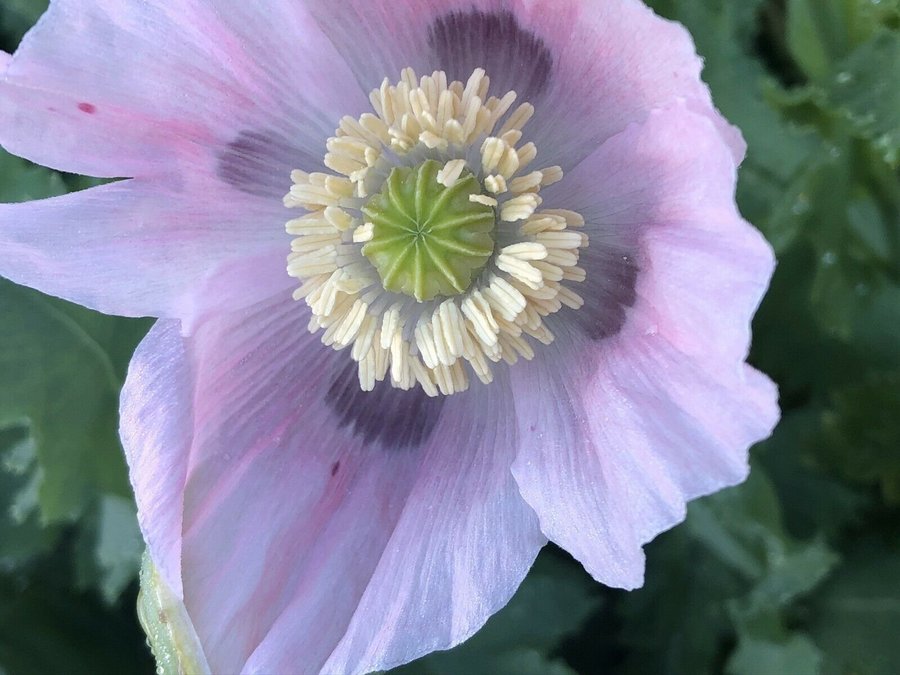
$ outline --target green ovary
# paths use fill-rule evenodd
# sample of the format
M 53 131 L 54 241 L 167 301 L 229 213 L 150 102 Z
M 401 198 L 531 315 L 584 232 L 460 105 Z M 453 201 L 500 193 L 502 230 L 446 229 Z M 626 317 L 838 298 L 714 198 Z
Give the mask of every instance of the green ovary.
M 452 296 L 465 292 L 492 255 L 494 244 L 492 234 L 495 224 L 495 213 L 493 207 L 470 201 L 469 196 L 482 194 L 481 186 L 475 176 L 465 173 L 449 188 L 436 181 L 441 165 L 437 161 L 428 160 L 417 167 L 399 167 L 393 169 L 380 193 L 373 196 L 362 210 L 368 222 L 373 224 L 373 236 L 363 247 L 362 252 L 376 268 L 386 290 L 412 296 L 419 302 L 430 300 L 438 296 Z

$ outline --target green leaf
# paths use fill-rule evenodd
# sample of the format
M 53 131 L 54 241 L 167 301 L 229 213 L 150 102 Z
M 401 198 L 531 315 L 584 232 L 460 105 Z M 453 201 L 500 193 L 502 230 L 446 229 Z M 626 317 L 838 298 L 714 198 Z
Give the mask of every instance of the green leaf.
M 800 242 L 780 257 L 770 288 L 754 320 L 754 336 L 751 361 L 779 383 L 782 408 L 787 408 L 807 403 L 809 399 L 824 395 L 834 383 L 851 380 L 856 374 L 859 365 L 849 355 L 845 344 L 832 334 L 823 331 L 811 305 L 812 281 L 821 259 L 809 244 Z M 829 364 L 829 368 L 822 368 L 823 363 Z
M 58 173 L 49 169 L 35 165 L 12 155 L 0 149 L 0 203 L 8 203 L 21 202 L 66 194 L 68 190 L 62 176 Z
M 879 484 L 886 500 L 896 503 L 900 502 L 900 419 L 897 413 L 900 408 L 900 369 L 892 372 L 871 373 L 860 383 L 840 388 L 833 393 L 831 408 L 823 416 L 826 435 L 825 455 L 848 478 L 855 481 Z
M 117 398 L 121 382 L 107 352 L 68 314 L 60 310 L 55 302 L 35 292 L 0 280 L 0 309 L 6 328 L 0 336 L 0 420 L 0 426 L 28 421 L 43 474 L 39 492 L 42 517 L 47 522 L 75 519 L 82 513 L 98 490 L 124 496 L 130 495 L 124 462 L 117 435 Z
M 736 675 L 762 675 L 773 672 L 815 673 L 820 659 L 818 651 L 804 635 L 788 631 L 782 613 L 794 600 L 815 588 L 830 572 L 838 559 L 822 541 L 796 542 L 783 531 L 776 494 L 772 486 L 761 471 L 756 470 L 740 489 L 727 491 L 698 504 L 701 514 L 706 507 L 716 514 L 719 528 L 707 528 L 711 519 L 687 521 L 694 527 L 695 536 L 704 540 L 721 559 L 755 583 L 748 595 L 729 601 L 728 607 L 738 635 L 738 648 L 729 661 L 727 671 Z M 738 559 L 733 551 L 741 551 Z M 777 669 L 790 666 L 786 671 Z
M 828 574 L 838 559 L 822 540 L 797 541 L 784 530 L 776 492 L 760 466 L 755 466 L 747 483 L 690 504 L 685 524 L 649 546 L 647 587 L 622 598 L 624 620 L 623 641 L 631 648 L 622 672 L 635 674 L 648 672 L 691 675 L 720 672 L 722 653 L 736 636 L 738 645 L 729 662 L 729 671 L 738 674 L 761 672 L 747 669 L 748 657 L 763 649 L 770 663 L 797 663 L 815 650 L 802 633 L 788 629 L 786 615 L 800 598 L 818 585 Z
M 95 587 L 107 602 L 113 603 L 137 575 L 142 545 L 117 430 L 117 400 L 127 360 L 147 323 L 103 316 L 0 280 L 0 309 L 9 327 L 0 338 L 0 424 L 24 424 L 24 441 L 31 450 L 27 490 L 18 492 L 12 506 L 23 512 L 28 519 L 10 533 L 10 542 L 17 541 L 23 557 L 28 550 L 23 539 L 33 542 L 34 554 L 46 551 L 59 534 L 56 527 L 41 533 L 39 525 L 80 520 L 79 551 L 76 561 L 80 588 Z
M 729 661 L 727 671 L 736 675 L 761 675 L 772 672 L 815 673 L 820 659 L 818 652 L 805 636 L 788 630 L 782 613 L 794 600 L 815 588 L 830 572 L 838 559 L 822 541 L 798 542 L 787 535 L 782 526 L 779 506 L 774 488 L 762 472 L 756 469 L 746 483 L 738 489 L 724 492 L 696 505 L 702 514 L 707 508 L 715 514 L 719 528 L 708 528 L 708 521 L 689 520 L 697 537 L 707 542 L 712 551 L 745 577 L 755 582 L 748 594 L 730 601 L 728 607 L 738 635 L 738 648 Z M 789 665 L 790 669 L 782 671 L 773 668 Z M 741 551 L 738 559 L 732 551 Z
M 785 532 L 782 524 L 779 501 L 773 485 L 759 466 L 755 466 L 749 479 L 739 487 L 721 492 L 690 505 L 686 528 L 724 563 L 749 580 L 755 582 L 752 592 L 744 599 L 749 610 L 758 605 L 768 607 L 784 605 L 811 588 L 821 580 L 836 560 L 823 544 L 817 541 L 801 543 L 796 541 Z
M 858 314 L 866 305 L 871 288 L 883 282 L 870 266 L 855 260 L 846 247 L 851 243 L 847 242 L 843 247 L 827 247 L 819 253 L 818 264 L 811 291 L 815 319 L 829 333 L 845 341 L 852 339 L 852 327 Z M 844 231 L 843 235 L 849 235 L 849 229 Z
M 876 541 L 856 542 L 845 563 L 818 592 L 809 604 L 810 632 L 821 650 L 825 653 L 821 675 L 894 675 L 900 671 L 900 652 L 896 640 L 900 633 L 900 554 L 895 546 L 888 548 Z
M 624 623 L 619 638 L 626 650 L 624 662 L 618 671 L 623 675 L 643 675 L 650 672 L 665 675 L 714 675 L 720 672 L 720 654 L 733 633 L 730 619 L 726 611 L 725 600 L 740 595 L 746 587 L 746 582 L 728 565 L 724 564 L 691 535 L 683 525 L 662 535 L 647 546 L 647 567 L 644 587 L 621 597 L 618 608 Z
M 900 166 L 900 34 L 892 31 L 881 31 L 836 65 L 831 75 L 824 83 L 824 91 L 829 105 L 845 118 L 854 134 L 870 140 L 886 162 L 895 167 Z
M 793 119 L 817 125 L 826 136 L 835 136 L 837 126 L 854 137 L 866 139 L 886 163 L 895 168 L 900 164 L 900 34 L 896 29 L 900 19 L 897 2 L 861 0 L 791 0 L 788 25 L 788 43 L 812 79 L 809 86 L 788 92 L 768 91 L 768 98 Z M 889 30 L 883 26 L 892 24 L 896 30 Z
M 809 77 L 814 78 L 824 77 L 833 61 L 847 53 L 849 46 L 849 37 L 847 33 L 847 12 L 846 3 L 841 0 L 788 0 L 787 24 L 786 28 L 788 45 L 793 57 Z
M 734 675 L 770 675 L 777 674 L 804 675 L 819 675 L 823 657 L 816 645 L 806 636 L 794 635 L 781 642 L 747 638 L 742 640 L 735 654 L 728 662 L 727 671 Z
M 1 46 L 5 46 L 9 50 L 14 49 L 25 33 L 38 19 L 48 6 L 48 0 L 5 0 L 0 11 L 0 37 L 4 38 Z
M 76 570 L 79 586 L 85 589 L 95 587 L 107 603 L 112 604 L 116 601 L 131 582 L 137 578 L 144 549 L 143 539 L 138 526 L 135 507 L 132 499 L 113 495 L 105 495 L 100 497 L 92 510 L 82 522 L 79 545 L 79 554 L 76 560 Z
M 857 318 L 853 331 L 854 339 L 852 347 L 869 367 L 879 371 L 900 369 L 900 331 L 895 330 L 900 323 L 900 286 L 892 285 L 874 293 L 871 300 Z
M 397 675 L 454 675 L 461 672 L 470 675 L 539 675 L 546 673 L 553 675 L 574 675 L 574 671 L 552 654 L 554 650 L 566 636 L 576 631 L 586 617 L 599 607 L 599 589 L 587 575 L 575 565 L 559 559 L 548 550 L 542 554 L 508 606 L 492 617 L 481 631 L 464 644 L 450 651 L 434 653 L 408 665 L 391 671 Z
M 785 253 L 803 232 L 810 219 L 810 212 L 819 205 L 815 200 L 823 183 L 829 180 L 835 169 L 828 167 L 840 166 L 838 150 L 834 145 L 824 145 L 815 152 L 805 157 L 806 165 L 780 185 L 778 195 L 772 199 L 766 217 L 758 223 L 778 254 Z
M 894 0 L 788 0 L 786 34 L 788 47 L 793 57 L 811 79 L 821 80 L 826 77 L 834 64 L 852 51 L 855 47 L 869 39 L 882 26 L 896 26 L 898 16 L 898 2 Z
M 45 675 L 49 673 L 63 673 L 67 675 L 94 675 L 101 673 L 153 673 L 145 644 L 133 624 L 133 609 L 118 610 L 101 605 L 90 595 L 72 592 L 65 570 L 67 566 L 63 554 L 46 563 L 27 577 L 0 575 L 0 663 L 9 675 Z
M 831 571 L 838 558 L 819 540 L 806 545 L 793 545 L 785 554 L 778 550 L 775 555 L 782 556 L 769 572 L 747 597 L 729 602 L 729 610 L 738 633 L 738 648 L 729 660 L 727 670 L 734 675 L 765 675 L 769 673 L 782 672 L 800 675 L 816 675 L 822 659 L 820 652 L 807 636 L 798 631 L 788 631 L 782 612 L 792 601 L 816 587 Z
M 804 272 L 810 274 L 809 297 L 802 299 L 802 311 L 811 311 L 812 317 L 827 333 L 847 342 L 851 337 L 854 325 L 873 297 L 887 285 L 893 283 L 900 254 L 897 225 L 900 221 L 898 186 L 883 187 L 878 183 L 881 167 L 871 165 L 864 144 L 844 138 L 839 142 L 825 145 L 796 180 L 788 185 L 781 201 L 776 203 L 763 228 L 783 258 L 794 246 L 810 246 L 814 255 L 813 266 Z M 800 269 L 778 272 L 797 275 Z
M 821 469 L 820 455 L 823 439 L 822 410 L 817 406 L 809 406 L 788 413 L 783 417 L 772 437 L 757 448 L 756 453 L 776 488 L 783 512 L 785 528 L 795 537 L 809 538 L 817 536 L 834 537 L 849 525 L 858 524 L 862 518 L 862 510 L 871 504 L 867 494 L 852 489 Z
M 38 489 L 41 479 L 41 472 L 37 462 L 34 444 L 26 425 L 0 431 L 0 517 L 0 571 L 7 572 L 22 568 L 38 556 L 49 552 L 59 536 L 58 528 L 41 526 L 38 504 Z

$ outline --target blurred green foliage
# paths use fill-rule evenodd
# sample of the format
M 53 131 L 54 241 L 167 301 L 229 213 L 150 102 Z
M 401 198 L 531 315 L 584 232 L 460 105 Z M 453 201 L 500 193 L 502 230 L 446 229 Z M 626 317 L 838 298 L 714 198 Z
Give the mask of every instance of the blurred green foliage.
M 900 336 L 900 0 L 655 0 L 655 10 L 688 26 L 706 63 L 704 75 L 722 112 L 744 131 L 749 148 L 737 194 L 743 213 L 764 232 L 780 257 L 775 279 L 756 319 L 752 362 L 779 382 L 784 416 L 773 437 L 754 450 L 754 470 L 746 484 L 691 504 L 686 522 L 648 545 L 647 585 L 631 594 L 595 585 L 574 561 L 557 549 L 548 548 L 511 604 L 467 644 L 398 669 L 404 675 L 570 673 L 782 675 L 888 675 L 900 669 Z M 135 614 L 136 577 L 142 548 L 116 431 L 116 401 L 130 353 L 150 323 L 106 317 L 0 280 L 0 568 L 0 674 L 153 672 Z M 23 201 L 88 187 L 92 181 L 35 167 L 0 152 L 0 201 Z M 0 46 L 10 52 L 47 4 L 42 0 L 6 0 L 0 10 Z
M 13 51 L 26 32 L 39 18 L 47 8 L 49 0 L 4 0 L 0 16 L 0 47 L 9 52 Z

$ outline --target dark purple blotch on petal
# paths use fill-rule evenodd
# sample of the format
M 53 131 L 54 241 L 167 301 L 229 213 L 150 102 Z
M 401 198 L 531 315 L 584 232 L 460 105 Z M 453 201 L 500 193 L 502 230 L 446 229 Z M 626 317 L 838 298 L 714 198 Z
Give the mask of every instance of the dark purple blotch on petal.
M 540 38 L 521 26 L 511 11 L 487 12 L 472 10 L 464 12 L 456 11 L 438 18 L 429 29 L 428 44 L 436 52 L 437 62 L 450 78 L 465 82 L 476 68 L 484 68 L 491 80 L 494 94 L 514 90 L 519 94 L 519 101 L 533 101 L 545 90 L 549 83 L 553 62 L 550 50 Z
M 280 199 L 289 191 L 291 184 L 290 174 L 293 169 L 321 164 L 322 157 L 315 158 L 292 145 L 285 137 L 276 132 L 246 130 L 240 132 L 234 140 L 228 143 L 218 156 L 217 176 L 239 190 L 260 197 Z
M 601 340 L 614 336 L 620 331 L 626 322 L 628 309 L 636 302 L 636 287 L 639 270 L 635 256 L 619 251 L 603 251 L 599 243 L 591 247 L 581 253 L 580 265 L 587 270 L 587 277 L 583 283 L 570 285 L 582 297 L 586 304 L 578 310 L 568 314 L 592 340 Z
M 408 391 L 395 388 L 388 382 L 378 382 L 372 392 L 363 391 L 359 385 L 357 363 L 350 361 L 336 376 L 325 397 L 325 401 L 337 417 L 340 427 L 350 427 L 354 435 L 360 437 L 369 445 L 378 445 L 387 450 L 399 450 L 414 449 L 424 445 L 434 431 L 443 407 L 444 397 L 429 397 L 418 387 Z

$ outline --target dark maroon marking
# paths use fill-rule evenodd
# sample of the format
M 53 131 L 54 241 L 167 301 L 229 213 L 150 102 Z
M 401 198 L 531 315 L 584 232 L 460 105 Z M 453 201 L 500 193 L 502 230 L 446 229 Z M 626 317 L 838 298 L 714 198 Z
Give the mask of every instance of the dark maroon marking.
M 366 392 L 360 389 L 356 363 L 350 361 L 335 378 L 325 397 L 325 401 L 338 418 L 339 427 L 350 427 L 354 435 L 362 438 L 369 445 L 380 445 L 385 449 L 412 449 L 422 446 L 434 431 L 443 407 L 444 397 L 428 397 L 419 387 L 406 391 L 395 388 L 388 382 L 377 382 L 374 391 Z
M 291 185 L 290 173 L 294 168 L 312 170 L 311 167 L 321 166 L 322 156 L 315 157 L 299 149 L 280 133 L 267 131 L 243 130 L 220 152 L 218 158 L 217 175 L 223 180 L 239 190 L 253 195 L 280 200 L 289 190 Z
M 79 110 L 87 114 L 91 114 L 91 115 L 96 113 L 96 106 L 90 103 L 84 102 L 80 102 L 77 106 Z
M 511 11 L 487 12 L 472 10 L 451 12 L 437 19 L 429 28 L 428 44 L 436 53 L 438 65 L 453 79 L 465 81 L 477 67 L 484 68 L 491 79 L 493 93 L 502 94 L 509 90 L 516 90 L 520 101 L 534 101 L 548 86 L 553 65 L 552 54 L 542 39 L 520 25 Z
M 332 464 L 330 472 L 332 477 L 335 476 L 338 471 L 340 467 L 340 461 L 336 461 Z
M 628 309 L 636 302 L 636 287 L 639 269 L 634 256 L 622 253 L 605 250 L 599 245 L 595 245 L 581 252 L 580 265 L 588 271 L 586 281 L 570 286 L 586 300 L 584 306 L 572 314 L 573 318 L 589 337 L 594 340 L 601 340 L 616 335 L 626 323 Z

